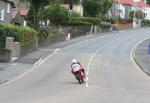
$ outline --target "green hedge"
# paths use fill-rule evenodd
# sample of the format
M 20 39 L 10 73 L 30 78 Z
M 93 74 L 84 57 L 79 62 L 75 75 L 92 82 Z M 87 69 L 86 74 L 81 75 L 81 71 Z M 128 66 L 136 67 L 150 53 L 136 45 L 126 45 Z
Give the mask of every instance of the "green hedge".
M 4 25 L 0 24 L 0 47 L 4 47 L 5 45 L 6 37 L 13 37 L 15 42 L 20 42 L 21 46 L 23 46 L 34 43 L 36 41 L 37 37 L 37 32 L 29 27 L 18 26 L 14 25 L 6 24 Z
M 145 20 L 142 21 L 142 24 L 145 26 L 150 26 L 150 20 L 145 19 Z
M 102 28 L 109 28 L 113 25 L 109 22 L 101 22 L 101 24 L 99 26 Z
M 77 21 L 90 23 L 94 25 L 99 25 L 101 22 L 101 20 L 97 18 L 87 17 L 73 17 L 69 19 L 72 21 Z
M 77 21 L 69 21 L 63 24 L 64 25 L 77 26 L 91 26 L 92 24 L 87 22 Z
M 49 37 L 54 37 L 58 32 L 59 31 L 58 28 L 54 27 L 50 29 L 51 28 L 44 27 L 42 28 L 40 28 L 38 32 L 38 37 L 41 39 L 45 39 Z

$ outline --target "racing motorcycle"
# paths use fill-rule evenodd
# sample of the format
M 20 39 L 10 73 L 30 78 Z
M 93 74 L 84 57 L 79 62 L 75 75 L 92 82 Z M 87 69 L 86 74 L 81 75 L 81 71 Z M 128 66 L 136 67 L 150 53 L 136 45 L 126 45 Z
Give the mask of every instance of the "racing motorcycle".
M 79 83 L 80 84 L 84 83 L 85 76 L 84 69 L 80 68 L 79 71 L 77 71 L 73 69 L 72 70 L 71 72 L 74 74 Z

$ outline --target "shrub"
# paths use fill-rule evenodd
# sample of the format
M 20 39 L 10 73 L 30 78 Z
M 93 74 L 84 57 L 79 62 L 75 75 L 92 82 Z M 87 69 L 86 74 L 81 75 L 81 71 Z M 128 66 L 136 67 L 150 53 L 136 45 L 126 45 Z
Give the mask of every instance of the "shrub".
M 100 27 L 103 28 L 109 28 L 113 25 L 109 22 L 101 22 Z
M 143 25 L 146 26 L 150 26 L 150 20 L 144 19 L 142 22 Z
M 9 24 L 5 25 L 0 25 L 0 47 L 4 47 L 5 45 L 6 37 L 13 37 L 15 42 L 20 42 L 21 46 L 23 46 L 34 43 L 36 41 L 37 37 L 36 34 L 37 36 L 37 32 L 34 30 L 28 27 L 18 26 L 12 25 L 8 25 Z
M 87 22 L 77 21 L 69 21 L 65 23 L 62 25 L 66 25 L 77 26 L 91 26 L 92 24 Z
M 49 20 L 52 25 L 56 26 L 62 24 L 64 22 L 68 21 L 68 10 L 64 8 L 57 5 L 55 6 L 49 6 L 45 8 L 45 9 L 41 14 L 41 19 L 44 20 Z
M 40 28 L 38 35 L 39 38 L 41 39 L 45 39 L 49 37 L 54 37 L 58 32 L 58 28 L 54 27 L 50 29 L 51 28 L 49 28 L 43 27 L 45 28 Z
M 99 25 L 101 23 L 100 19 L 96 18 L 88 17 L 74 17 L 70 18 L 71 20 L 72 21 L 78 21 L 90 23 L 94 25 Z
M 78 13 L 74 11 L 71 11 L 71 13 L 69 15 L 70 18 L 75 17 L 80 17 L 82 16 Z

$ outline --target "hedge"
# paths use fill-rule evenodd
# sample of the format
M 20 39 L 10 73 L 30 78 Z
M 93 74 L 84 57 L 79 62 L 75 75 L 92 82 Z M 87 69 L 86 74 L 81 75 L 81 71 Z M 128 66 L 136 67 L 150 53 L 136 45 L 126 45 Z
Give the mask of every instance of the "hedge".
M 44 28 L 40 28 L 38 32 L 38 35 L 39 39 L 45 39 L 49 37 L 54 37 L 58 32 L 59 31 L 58 28 L 54 27 L 53 28 L 43 27 Z
M 62 25 L 66 25 L 77 26 L 91 26 L 92 24 L 87 22 L 77 21 L 69 21 L 65 23 Z
M 145 19 L 145 20 L 142 21 L 142 24 L 145 26 L 150 26 L 150 20 Z
M 73 17 L 69 19 L 72 21 L 77 21 L 90 23 L 94 25 L 99 25 L 101 22 L 101 20 L 97 18 L 87 17 Z
M 101 22 L 101 24 L 99 26 L 102 28 L 109 28 L 113 25 L 109 22 Z
M 7 37 L 12 37 L 14 38 L 14 42 L 20 42 L 21 46 L 23 46 L 34 43 L 36 41 L 37 37 L 37 32 L 29 27 L 18 26 L 9 24 L 0 24 L 0 47 L 5 47 L 6 36 Z

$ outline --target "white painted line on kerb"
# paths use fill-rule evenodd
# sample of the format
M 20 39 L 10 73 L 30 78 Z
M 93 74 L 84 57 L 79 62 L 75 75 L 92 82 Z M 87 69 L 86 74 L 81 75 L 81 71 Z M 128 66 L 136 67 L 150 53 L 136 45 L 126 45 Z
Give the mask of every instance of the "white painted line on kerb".
M 27 70 L 27 71 L 18 76 L 14 78 L 14 77 L 11 78 L 6 82 L 0 85 L 1 86 L 3 86 L 13 82 L 23 77 L 31 72 L 38 67 L 52 56 L 58 52 L 55 52 L 51 54 L 44 59 L 36 65 L 35 65 Z
M 112 40 L 106 43 L 102 46 L 97 49 L 92 55 L 90 58 L 89 62 L 87 66 L 87 69 L 88 75 L 85 77 L 88 78 L 89 74 L 90 66 L 94 58 L 98 52 L 98 51 L 107 46 L 113 42 L 121 38 L 117 38 L 117 39 Z M 90 86 L 89 85 L 89 79 L 86 80 L 85 88 L 86 87 Z
M 139 44 L 146 40 L 150 38 L 149 36 L 145 38 L 136 43 L 132 48 L 130 52 L 130 58 L 135 67 L 144 75 L 142 76 L 148 77 L 148 79 L 150 79 L 146 74 L 146 72 L 145 74 L 137 64 L 134 59 L 135 55 L 134 51 Z
M 42 60 L 41 57 L 38 61 L 33 64 L 34 66 L 39 64 Z

